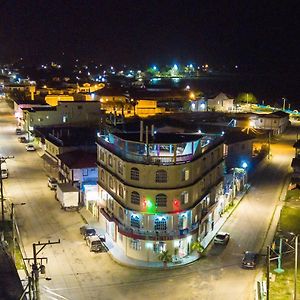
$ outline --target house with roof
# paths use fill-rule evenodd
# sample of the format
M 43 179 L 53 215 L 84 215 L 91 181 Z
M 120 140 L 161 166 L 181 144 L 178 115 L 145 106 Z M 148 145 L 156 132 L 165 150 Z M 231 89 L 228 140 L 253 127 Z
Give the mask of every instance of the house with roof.
M 256 129 L 258 129 L 271 130 L 275 136 L 283 133 L 286 129 L 289 124 L 289 114 L 282 111 L 278 111 L 267 114 L 256 114 L 255 116 L 251 117 L 251 125 Z
M 214 96 L 208 97 L 207 102 L 207 106 L 208 110 L 215 111 L 228 112 L 232 112 L 234 109 L 234 98 L 222 92 Z
M 96 151 L 90 152 L 79 150 L 74 150 L 76 151 L 67 152 L 57 155 L 58 163 L 58 169 L 59 173 L 58 177 L 60 182 L 66 182 L 78 187 L 80 190 L 80 198 L 81 202 L 86 204 L 90 201 L 97 201 L 98 197 L 98 188 L 97 184 L 98 176 L 98 171 L 96 163 L 97 158 Z

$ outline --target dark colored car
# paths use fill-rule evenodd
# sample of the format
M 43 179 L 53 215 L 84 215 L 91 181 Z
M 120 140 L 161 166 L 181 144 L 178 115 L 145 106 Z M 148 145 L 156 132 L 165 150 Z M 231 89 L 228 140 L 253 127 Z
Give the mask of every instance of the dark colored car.
M 57 189 L 57 185 L 58 183 L 56 179 L 52 177 L 49 177 L 48 180 L 48 186 L 51 190 L 55 190 Z
M 214 244 L 216 244 L 227 245 L 229 241 L 230 237 L 230 234 L 226 232 L 220 232 L 215 236 L 214 240 Z
M 20 128 L 16 128 L 16 135 L 21 135 L 22 134 L 22 130 Z
M 27 141 L 26 137 L 19 137 L 18 139 L 20 143 L 26 143 Z
M 97 234 L 95 229 L 89 226 L 89 225 L 85 225 L 81 227 L 80 228 L 80 233 L 84 238 L 85 240 L 87 236 L 93 236 Z
M 243 268 L 254 269 L 256 267 L 258 258 L 258 254 L 254 252 L 248 251 L 246 251 L 242 260 L 242 266 Z

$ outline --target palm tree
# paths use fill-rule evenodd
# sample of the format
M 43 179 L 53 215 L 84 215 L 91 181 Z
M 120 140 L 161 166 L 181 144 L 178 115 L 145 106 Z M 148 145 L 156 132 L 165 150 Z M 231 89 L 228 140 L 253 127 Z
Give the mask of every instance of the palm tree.
M 162 251 L 158 256 L 158 259 L 163 262 L 165 268 L 167 265 L 167 263 L 172 261 L 172 256 L 167 249 L 166 251 Z
M 204 248 L 198 240 L 197 240 L 193 242 L 191 246 L 192 251 L 197 251 L 200 255 L 203 254 L 204 250 Z

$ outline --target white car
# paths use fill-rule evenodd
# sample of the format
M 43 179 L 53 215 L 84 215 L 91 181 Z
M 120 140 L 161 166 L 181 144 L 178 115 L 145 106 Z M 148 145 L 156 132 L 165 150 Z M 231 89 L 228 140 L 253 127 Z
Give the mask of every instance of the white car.
M 230 238 L 230 234 L 226 232 L 221 232 L 217 233 L 217 234 L 214 239 L 214 244 L 216 244 L 227 245 L 229 241 Z
M 35 145 L 29 144 L 27 145 L 26 146 L 26 151 L 35 151 L 36 150 L 34 146 Z

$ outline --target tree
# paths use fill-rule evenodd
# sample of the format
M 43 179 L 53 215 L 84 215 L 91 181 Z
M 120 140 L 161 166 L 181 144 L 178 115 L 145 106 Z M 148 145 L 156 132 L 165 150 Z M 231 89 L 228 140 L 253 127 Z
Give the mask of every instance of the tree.
M 192 251 L 196 251 L 200 254 L 203 254 L 204 250 L 204 248 L 198 240 L 197 240 L 193 242 L 191 246 Z
M 250 93 L 241 93 L 237 96 L 236 101 L 237 103 L 241 103 L 254 104 L 258 103 L 257 99 L 254 94 Z
M 166 251 L 162 251 L 158 256 L 158 259 L 163 262 L 163 263 L 166 268 L 167 264 L 167 263 L 172 262 L 172 256 L 167 249 Z

